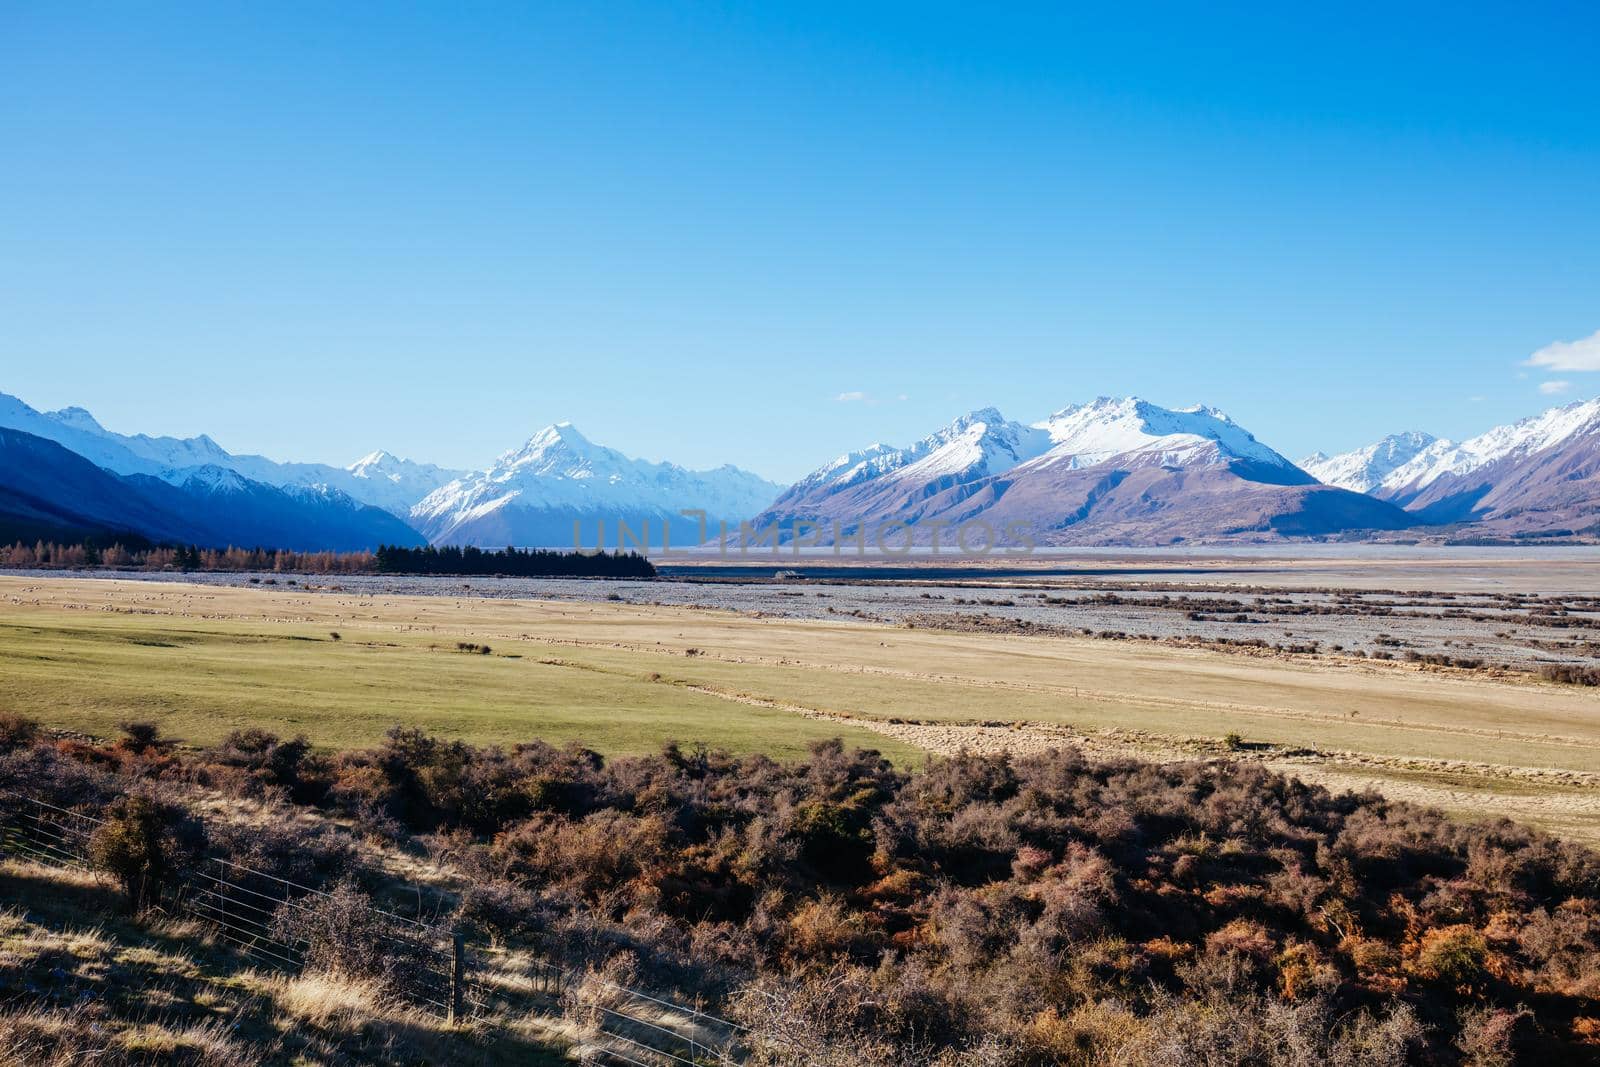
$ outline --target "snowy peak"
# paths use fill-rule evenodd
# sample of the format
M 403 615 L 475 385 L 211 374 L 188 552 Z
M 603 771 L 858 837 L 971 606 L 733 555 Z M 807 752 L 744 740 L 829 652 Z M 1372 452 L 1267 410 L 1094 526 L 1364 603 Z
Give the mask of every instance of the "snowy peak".
M 1101 397 L 1089 403 L 1061 409 L 1034 426 L 1048 433 L 1051 448 L 1032 465 L 1038 467 L 1064 465 L 1075 469 L 1100 465 L 1123 456 L 1129 464 L 1177 467 L 1197 465 L 1224 465 L 1240 461 L 1288 473 L 1296 469 L 1288 460 L 1261 443 L 1220 410 L 1205 406 L 1169 410 L 1138 397 L 1113 398 Z
M 1553 408 L 1510 424 L 1500 426 L 1460 443 L 1442 440 L 1432 442 L 1412 459 L 1394 470 L 1383 481 L 1380 487 L 1384 492 L 1415 494 L 1443 477 L 1465 475 L 1503 460 L 1525 458 L 1580 437 L 1600 433 L 1600 397 Z
M 214 495 L 231 495 L 245 492 L 255 484 L 232 469 L 214 465 L 206 465 L 186 470 L 181 480 L 171 483 L 191 492 L 202 492 Z
M 68 427 L 94 433 L 103 433 L 104 429 L 87 409 L 75 406 L 71 406 L 47 414 L 46 416 Z
M 404 519 L 414 505 L 431 493 L 461 476 L 465 472 L 444 469 L 432 464 L 420 463 L 399 457 L 380 448 L 337 472 L 308 465 L 295 469 L 284 468 L 283 473 L 292 477 L 294 484 L 307 485 L 325 483 L 341 490 L 361 502 L 380 507 Z
M 1010 539 L 1015 528 L 1031 532 L 1017 543 L 1167 543 L 1216 537 L 1268 538 L 1286 535 L 1317 535 L 1349 529 L 1390 529 L 1408 522 L 1399 508 L 1338 489 L 1324 487 L 1214 407 L 1168 409 L 1137 397 L 1104 398 L 1066 407 L 1031 425 L 1007 421 L 991 407 L 971 412 L 914 444 L 896 450 L 878 445 L 842 456 L 795 485 L 754 521 L 758 528 L 802 520 L 827 524 L 835 539 L 891 521 L 927 531 L 907 535 L 932 546 L 940 528 L 980 521 Z
M 795 489 L 826 485 L 845 486 L 875 477 L 889 468 L 885 458 L 899 455 L 901 451 L 878 441 L 864 448 L 843 454 L 809 474 L 795 485 Z
M 345 468 L 352 474 L 359 477 L 371 476 L 373 472 L 384 469 L 395 463 L 404 463 L 408 461 L 401 460 L 385 450 L 380 449 L 365 455 Z
M 536 433 L 529 439 L 520 451 L 527 452 L 543 452 L 558 448 L 566 448 L 579 451 L 593 447 L 591 442 L 569 421 L 562 421 L 547 426 Z
M 463 473 L 444 469 L 433 464 L 421 463 L 399 457 L 381 448 L 365 456 L 343 469 L 353 479 L 368 483 L 387 483 L 406 501 L 398 510 L 407 510 L 411 503 Z M 373 492 L 388 495 L 384 490 L 374 488 Z
M 519 448 L 503 454 L 494 465 L 498 468 L 530 469 L 537 473 L 592 473 L 599 467 L 629 462 L 619 452 L 592 444 L 571 422 L 560 422 L 546 427 L 534 434 Z
M 693 524 L 679 514 L 686 510 L 704 511 L 710 520 L 740 520 L 753 516 L 782 488 L 730 464 L 709 471 L 691 471 L 672 463 L 633 459 L 616 450 L 592 442 L 567 421 L 542 428 L 519 447 L 503 454 L 487 469 L 459 477 L 428 494 L 411 509 L 408 517 L 435 542 L 487 546 L 571 545 L 573 521 L 588 522 L 588 536 L 594 536 L 596 522 L 628 522 L 636 531 L 646 519 L 659 523 L 663 518 L 687 531 Z
M 1286 485 L 1309 480 L 1291 462 L 1259 442 L 1220 410 L 1203 406 L 1173 411 L 1137 397 L 1101 397 L 1089 403 L 1066 407 L 1031 425 L 1008 421 L 993 407 L 976 409 L 914 444 L 898 449 L 879 444 L 842 456 L 813 472 L 784 495 L 787 500 L 826 490 L 834 492 L 885 479 L 942 485 L 1049 468 L 1082 469 L 1112 462 L 1129 467 L 1246 466 L 1265 480 Z
M 1049 446 L 1048 436 L 1034 427 L 1006 420 L 994 407 L 976 410 L 958 419 L 903 452 L 903 473 L 909 476 L 936 478 L 958 475 L 987 476 L 1000 474 L 1042 453 Z
M 1301 461 L 1299 466 L 1323 483 L 1367 494 L 1381 486 L 1395 471 L 1404 466 L 1437 442 L 1433 435 L 1418 430 L 1389 435 L 1370 445 L 1331 457 L 1321 452 L 1314 453 Z
M 997 409 L 986 406 L 959 417 L 936 432 L 908 446 L 896 448 L 879 443 L 841 456 L 813 472 L 791 489 L 790 494 L 821 489 L 838 490 L 881 479 L 937 481 L 968 480 L 1001 474 L 1042 453 L 1049 445 L 1049 436 L 1039 429 L 1005 419 Z
M 461 473 L 400 459 L 380 449 L 344 469 L 320 463 L 280 463 L 258 455 L 232 455 L 206 434 L 185 438 L 118 433 L 104 428 L 85 408 L 71 407 L 43 414 L 14 397 L 0 394 L 0 426 L 20 430 L 55 442 L 104 469 L 120 475 L 150 475 L 178 487 L 223 484 L 214 470 L 232 471 L 244 479 L 282 489 L 331 487 L 359 503 L 374 505 L 402 517 L 420 499 Z

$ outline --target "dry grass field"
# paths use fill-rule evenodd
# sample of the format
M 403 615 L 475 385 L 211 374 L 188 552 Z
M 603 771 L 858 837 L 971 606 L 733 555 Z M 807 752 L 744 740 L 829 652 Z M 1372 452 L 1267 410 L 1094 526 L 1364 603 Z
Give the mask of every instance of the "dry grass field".
M 0 866 L 0 978 L 8 990 L 26 990 L 38 999 L 30 1009 L 8 1005 L 0 1023 L 9 1039 L 0 1049 L 0 1062 L 21 1067 L 63 1067 L 67 1064 L 182 1064 L 197 1067 L 240 1067 L 267 1062 L 300 1064 L 446 1062 L 483 1067 L 548 1067 L 569 1062 L 559 1021 L 531 1011 L 491 1016 L 457 1027 L 406 1004 L 369 982 L 320 973 L 292 976 L 262 966 L 217 936 L 216 928 L 184 920 L 126 916 L 115 888 L 94 873 L 5 857 Z
M 575 740 L 607 753 L 651 751 L 668 739 L 785 756 L 824 736 L 882 749 L 902 765 L 961 748 L 1024 751 L 1070 742 L 1096 751 L 1175 759 L 1227 754 L 1340 787 L 1369 787 L 1471 817 L 1509 816 L 1585 840 L 1600 841 L 1600 691 L 1418 665 L 1176 648 L 1152 642 L 954 633 L 839 621 L 760 618 L 728 612 L 622 604 L 349 595 L 333 590 L 243 588 L 33 576 L 0 578 L 0 705 L 56 726 L 105 736 L 126 718 L 156 719 L 186 741 L 209 742 L 244 724 L 305 735 L 327 747 L 368 743 L 397 721 L 476 741 Z M 460 642 L 491 646 L 489 655 L 457 651 Z

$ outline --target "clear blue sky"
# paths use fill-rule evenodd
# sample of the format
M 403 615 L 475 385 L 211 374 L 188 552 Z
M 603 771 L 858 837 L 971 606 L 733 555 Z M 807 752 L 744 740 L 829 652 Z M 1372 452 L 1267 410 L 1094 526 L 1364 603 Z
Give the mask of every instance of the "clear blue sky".
M 451 465 L 478 465 L 559 418 L 624 451 L 701 466 L 731 461 L 786 479 L 849 447 L 917 437 L 962 411 L 990 404 L 1019 419 L 1102 394 L 1138 393 L 1167 404 L 1214 403 L 1287 455 L 1355 446 L 1397 428 L 1461 435 L 1600 389 L 1600 373 L 1521 367 L 1535 349 L 1600 331 L 1600 13 L 1574 6 L 1201 5 L 1074 13 L 1065 4 L 56 4 L 39 0 L 0 7 L 0 388 L 43 408 L 80 403 L 117 430 L 211 434 L 231 450 L 345 463 L 375 446 Z

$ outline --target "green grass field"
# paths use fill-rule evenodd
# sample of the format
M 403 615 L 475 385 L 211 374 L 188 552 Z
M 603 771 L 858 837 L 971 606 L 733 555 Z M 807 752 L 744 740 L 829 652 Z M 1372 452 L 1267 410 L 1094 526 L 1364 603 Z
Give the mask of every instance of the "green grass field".
M 338 590 L 232 588 L 52 577 L 0 577 L 0 707 L 103 738 L 129 719 L 154 719 L 174 738 L 205 745 L 244 725 L 306 736 L 325 749 L 371 745 L 396 722 L 479 743 L 576 742 L 610 755 L 654 752 L 668 740 L 792 758 L 821 738 L 879 750 L 903 767 L 919 767 L 929 756 L 997 742 L 1018 752 L 1057 743 L 1050 728 L 1065 728 L 1151 759 L 1192 758 L 1197 747 L 1236 733 L 1255 746 L 1284 746 L 1302 757 L 1269 756 L 1281 770 L 1338 788 L 1370 789 L 1474 817 L 1504 815 L 1600 842 L 1600 692 L 1521 678 L 1327 658 L 1238 655 L 1141 642 L 948 633 L 839 620 L 796 620 L 648 605 L 360 595 Z M 1001 742 L 982 736 L 984 723 L 1027 724 Z M 461 641 L 492 645 L 488 656 L 456 651 Z
M 487 655 L 456 652 L 455 642 L 347 633 L 342 641 L 309 627 L 103 614 L 75 617 L 34 612 L 25 623 L 12 614 L 0 618 L 0 706 L 60 727 L 100 736 L 114 735 L 122 720 L 157 720 L 168 734 L 194 744 L 214 743 L 234 729 L 255 726 L 285 735 L 303 733 L 321 747 L 336 748 L 371 745 L 397 722 L 477 743 L 513 743 L 538 739 L 558 744 L 573 740 L 609 755 L 657 752 L 666 741 L 705 742 L 738 753 L 761 751 L 779 757 L 802 754 L 811 742 L 841 735 L 847 744 L 878 749 L 902 762 L 921 760 L 918 751 L 876 734 L 701 694 L 651 677 L 648 670 L 614 673 L 540 663 L 544 649 L 511 641 Z

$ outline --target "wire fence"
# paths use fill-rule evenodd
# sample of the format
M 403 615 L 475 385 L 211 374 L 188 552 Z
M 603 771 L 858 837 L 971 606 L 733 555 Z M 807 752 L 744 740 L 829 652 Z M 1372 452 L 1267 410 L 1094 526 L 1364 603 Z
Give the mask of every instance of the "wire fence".
M 258 965 L 299 975 L 306 967 L 308 939 L 291 933 L 297 916 L 310 916 L 333 898 L 332 894 L 219 857 L 208 857 L 187 873 L 182 887 L 161 906 L 170 916 L 197 919 L 212 928 L 217 937 Z M 483 999 L 460 965 L 464 947 L 454 932 L 375 907 L 367 908 L 367 935 L 376 940 L 369 954 L 383 961 L 392 987 L 407 1000 L 452 1019 L 466 1014 Z M 90 842 L 105 820 L 11 791 L 0 791 L 6 802 L 0 822 L 0 845 L 5 853 L 60 867 L 91 869 Z
M 607 993 L 621 999 L 593 1003 L 590 1009 L 601 1017 L 594 1022 L 597 1033 L 614 1044 L 599 1049 L 600 1054 L 631 1064 L 681 1064 L 697 1067 L 704 1065 L 730 1065 L 742 1063 L 737 1036 L 745 1031 L 737 1024 L 612 983 L 604 983 Z
M 520 989 L 560 1002 L 588 1015 L 596 1035 L 589 1048 L 589 1062 L 654 1067 L 725 1067 L 742 1063 L 741 1038 L 748 1032 L 741 1025 L 673 999 L 535 958 L 521 962 L 516 976 Z M 333 894 L 213 855 L 202 860 L 162 909 L 170 915 L 198 920 L 213 930 L 217 938 L 259 966 L 299 975 L 307 968 L 310 945 L 306 938 L 293 933 L 296 917 L 309 916 L 333 900 Z M 390 985 L 411 1003 L 451 1021 L 492 1012 L 506 1002 L 495 979 L 505 977 L 480 946 L 469 945 L 459 931 L 368 905 L 364 927 L 372 952 L 384 959 Z M 0 789 L 0 853 L 58 867 L 92 870 L 91 838 L 106 820 L 13 791 Z

